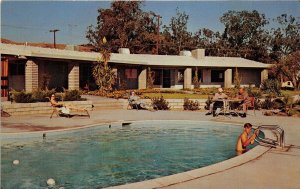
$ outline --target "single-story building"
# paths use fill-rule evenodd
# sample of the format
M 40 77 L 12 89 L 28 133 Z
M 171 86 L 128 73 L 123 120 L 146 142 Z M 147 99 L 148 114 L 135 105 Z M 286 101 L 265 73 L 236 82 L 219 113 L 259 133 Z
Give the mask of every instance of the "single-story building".
M 192 82 L 196 69 L 198 73 L 198 77 L 201 82 L 200 87 L 220 87 L 228 88 L 233 87 L 234 74 L 237 68 L 241 81 L 241 85 L 252 85 L 259 86 L 262 80 L 267 79 L 270 65 L 238 57 L 219 57 L 205 56 L 205 49 L 196 49 L 192 51 L 183 51 L 178 55 L 161 55 L 139 54 L 130 54 L 129 49 L 120 48 L 118 53 L 112 53 L 110 59 L 109 64 L 115 71 L 117 78 L 116 88 L 137 89 L 143 89 L 147 87 L 147 73 L 149 69 L 153 72 L 154 82 L 154 88 L 192 89 L 194 87 Z M 97 61 L 101 59 L 101 54 L 94 52 L 80 52 L 73 49 L 64 50 L 35 47 L 23 45 L 2 44 L 0 45 L 2 77 L 1 78 L 1 96 L 6 98 L 8 89 L 31 91 L 35 89 L 47 87 L 49 88 L 82 89 L 87 85 L 95 88 L 95 83 L 92 74 L 92 67 Z

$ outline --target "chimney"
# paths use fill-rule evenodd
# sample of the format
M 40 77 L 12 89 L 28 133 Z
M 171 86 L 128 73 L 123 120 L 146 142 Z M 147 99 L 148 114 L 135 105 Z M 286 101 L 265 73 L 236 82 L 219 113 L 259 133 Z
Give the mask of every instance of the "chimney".
M 194 49 L 196 50 L 192 50 L 192 56 L 197 59 L 203 59 L 205 56 L 205 49 Z
M 118 50 L 119 54 L 130 54 L 130 52 L 129 48 L 119 48 Z
M 186 50 L 182 50 L 184 51 L 180 51 L 179 56 L 192 56 L 191 52 Z

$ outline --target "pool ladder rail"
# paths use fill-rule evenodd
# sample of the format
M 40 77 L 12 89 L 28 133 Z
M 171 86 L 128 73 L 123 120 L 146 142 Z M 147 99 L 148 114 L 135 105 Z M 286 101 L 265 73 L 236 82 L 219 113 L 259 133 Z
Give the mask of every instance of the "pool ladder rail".
M 255 141 L 259 143 L 260 145 L 269 147 L 278 148 L 284 149 L 285 147 L 285 134 L 283 129 L 277 125 L 260 125 L 256 128 L 260 130 L 260 131 L 267 130 L 265 131 L 270 131 L 274 134 L 275 138 L 276 139 L 266 138 L 262 138 L 259 136 L 256 137 Z

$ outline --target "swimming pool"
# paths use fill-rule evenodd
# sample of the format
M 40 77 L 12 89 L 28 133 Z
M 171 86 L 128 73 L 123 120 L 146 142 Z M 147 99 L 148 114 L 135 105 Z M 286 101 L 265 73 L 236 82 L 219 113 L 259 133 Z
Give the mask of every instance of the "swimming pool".
M 161 177 L 202 167 L 226 160 L 235 156 L 235 145 L 238 136 L 241 132 L 243 128 L 222 123 L 212 122 L 186 121 L 142 121 L 132 123 L 123 127 L 119 124 L 113 124 L 110 129 L 108 126 L 95 127 L 68 132 L 62 132 L 55 134 L 47 135 L 45 139 L 32 137 L 32 139 L 17 139 L 13 142 L 7 143 L 1 145 L 1 164 L 2 170 L 1 179 L 3 189 L 12 188 L 47 188 L 47 179 L 52 178 L 56 180 L 56 188 L 99 188 L 129 183 Z M 13 160 L 20 160 L 20 165 L 13 165 Z

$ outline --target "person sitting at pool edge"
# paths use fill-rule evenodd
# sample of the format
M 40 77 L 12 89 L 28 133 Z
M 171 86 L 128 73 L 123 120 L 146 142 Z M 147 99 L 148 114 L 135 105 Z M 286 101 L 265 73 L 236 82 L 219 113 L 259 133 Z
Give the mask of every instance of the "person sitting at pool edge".
M 213 101 L 210 105 L 209 108 L 209 112 L 205 114 L 207 115 L 211 115 L 213 112 L 213 116 L 215 116 L 215 111 L 217 108 L 221 108 L 223 106 L 223 102 L 222 101 L 218 101 L 216 100 L 225 99 L 229 97 L 224 93 L 223 94 L 223 90 L 222 88 L 218 88 L 218 92 L 216 93 L 215 94 L 212 100 Z
M 238 104 L 241 105 L 242 105 L 243 113 L 242 112 L 241 117 L 244 117 L 245 119 L 247 111 L 247 106 L 251 104 L 251 101 L 247 92 L 244 88 L 240 88 L 238 93 L 237 98 L 243 100 Z
M 254 131 L 254 134 L 249 137 L 250 132 L 251 134 L 252 125 L 249 123 L 245 123 L 244 125 L 244 129 L 242 133 L 238 138 L 236 146 L 236 151 L 238 156 L 239 155 L 246 152 L 247 150 L 247 146 L 254 143 L 254 141 L 257 136 L 259 132 L 259 130 L 258 129 Z

